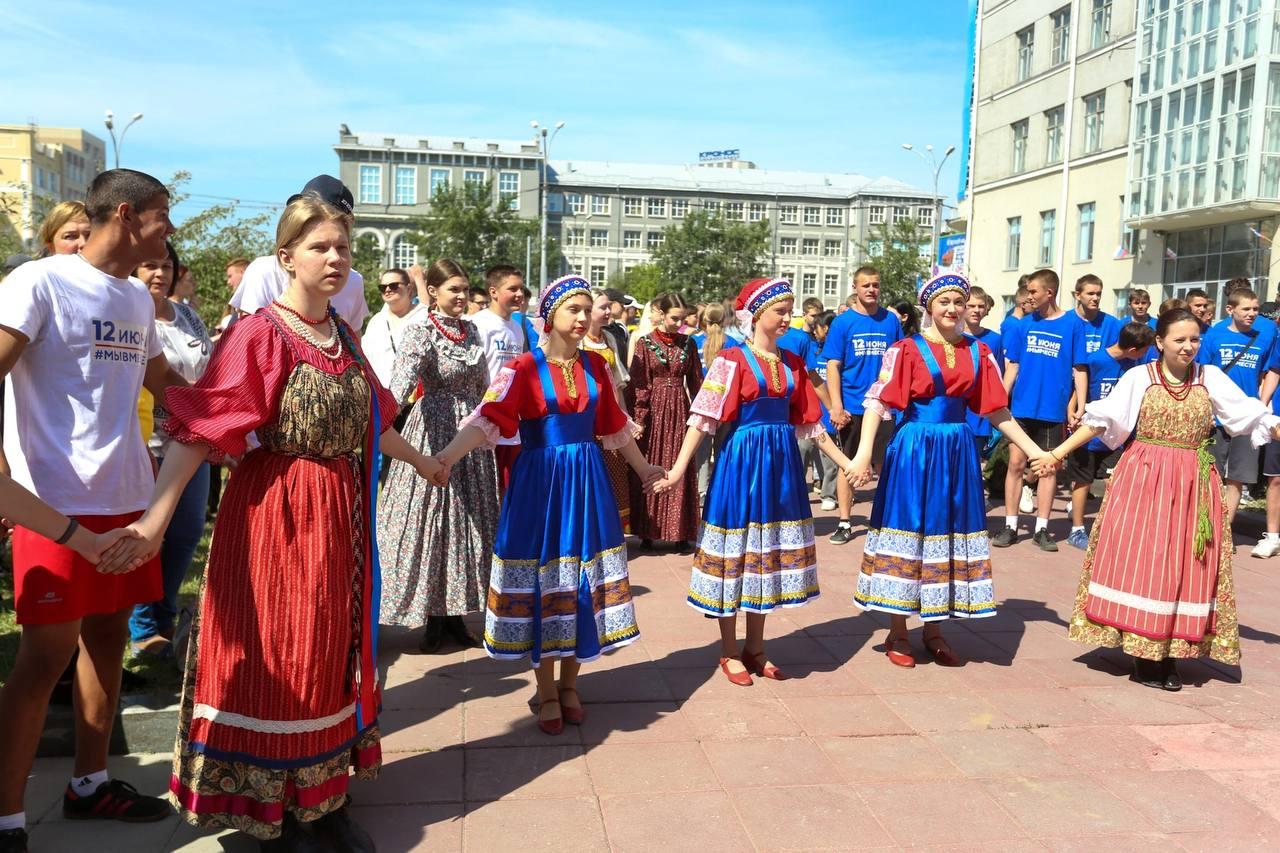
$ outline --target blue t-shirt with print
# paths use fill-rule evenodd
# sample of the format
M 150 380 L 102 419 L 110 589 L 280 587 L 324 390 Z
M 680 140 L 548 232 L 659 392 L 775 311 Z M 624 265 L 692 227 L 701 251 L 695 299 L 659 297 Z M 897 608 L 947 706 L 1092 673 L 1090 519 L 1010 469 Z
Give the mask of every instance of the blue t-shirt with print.
M 778 340 L 778 347 L 790 351 L 801 357 L 807 369 L 816 371 L 824 382 L 826 377 L 826 367 L 819 357 L 820 347 L 815 338 L 807 331 L 801 328 L 791 327 Z M 827 407 L 820 403 L 823 429 L 828 432 L 836 432 L 829 418 L 829 413 Z
M 1115 359 L 1105 348 L 1090 354 L 1085 363 L 1088 374 L 1088 402 L 1104 399 L 1109 395 L 1125 371 L 1134 366 L 1137 362 L 1127 359 Z M 1095 437 L 1086 446 L 1089 450 L 1098 451 L 1110 450 L 1100 437 Z
M 1022 320 L 1018 333 L 1005 343 L 1004 359 L 1020 366 L 1012 392 L 1011 412 L 1015 418 L 1040 420 L 1051 423 L 1065 423 L 1069 400 L 1073 391 L 1073 369 L 1076 364 L 1083 364 L 1083 358 L 1076 359 L 1085 349 L 1080 342 L 1082 326 L 1074 312 L 1066 312 L 1051 320 L 1045 320 L 1035 313 Z
M 695 344 L 700 361 L 705 361 L 704 356 L 704 347 L 707 337 L 706 332 L 699 332 L 689 337 Z M 721 349 L 721 351 L 741 346 L 741 341 L 726 334 Z
M 1157 318 L 1154 316 L 1149 314 L 1145 320 L 1140 320 L 1131 315 L 1128 317 L 1123 319 L 1122 326 L 1132 322 L 1144 323 L 1154 330 L 1157 326 Z
M 1080 327 L 1081 335 L 1078 344 L 1082 349 L 1076 356 L 1077 364 L 1085 363 L 1089 355 L 1114 344 L 1118 341 L 1122 325 L 1116 317 L 1100 310 L 1091 321 L 1086 319 L 1074 310 L 1069 313 L 1075 317 Z
M 863 415 L 865 394 L 878 378 L 884 354 L 891 345 L 902 339 L 901 323 L 896 315 L 881 306 L 874 314 L 868 315 L 855 310 L 848 310 L 834 319 L 819 357 L 824 361 L 840 361 L 842 397 L 845 410 L 855 415 Z
M 1004 362 L 1004 352 L 1001 333 L 990 329 L 982 328 L 977 334 L 972 336 L 982 343 L 986 344 L 994 356 L 1003 374 Z M 966 410 L 966 419 L 975 436 L 986 437 L 991 435 L 993 431 L 992 425 L 986 417 L 978 415 L 971 410 Z
M 1259 327 L 1256 321 L 1249 333 L 1233 330 L 1229 320 L 1212 327 L 1202 338 L 1197 360 L 1200 364 L 1212 364 L 1222 369 L 1247 396 L 1259 398 L 1262 375 L 1267 365 L 1271 362 L 1276 335 L 1275 325 Z
M 1014 316 L 1011 312 L 1000 322 L 999 331 L 1001 337 L 1002 351 L 1007 351 L 1013 338 L 1021 334 L 1021 326 L 1022 322 L 1025 318 Z

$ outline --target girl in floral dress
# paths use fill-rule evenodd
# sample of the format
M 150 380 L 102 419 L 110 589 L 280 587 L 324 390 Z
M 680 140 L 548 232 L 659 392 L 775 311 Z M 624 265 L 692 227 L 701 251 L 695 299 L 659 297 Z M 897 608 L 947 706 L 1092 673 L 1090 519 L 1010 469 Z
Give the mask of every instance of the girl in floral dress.
M 443 490 L 422 482 L 411 464 L 392 460 L 379 510 L 378 543 L 384 575 L 382 590 L 382 623 L 426 628 L 419 647 L 425 654 L 438 652 L 446 635 L 465 648 L 480 645 L 463 624 L 462 615 L 482 609 L 489 582 L 490 560 L 496 528 L 499 503 L 494 453 L 480 448 L 461 458 L 455 476 Z M 404 423 L 404 437 L 427 456 L 443 448 L 457 434 L 459 422 L 479 405 L 488 381 L 484 347 L 473 324 L 464 319 L 470 282 L 464 269 L 454 261 L 442 258 L 431 265 L 425 279 L 434 307 L 425 320 L 406 327 L 392 371 L 391 392 L 401 403 L 409 400 L 421 383 L 422 393 Z

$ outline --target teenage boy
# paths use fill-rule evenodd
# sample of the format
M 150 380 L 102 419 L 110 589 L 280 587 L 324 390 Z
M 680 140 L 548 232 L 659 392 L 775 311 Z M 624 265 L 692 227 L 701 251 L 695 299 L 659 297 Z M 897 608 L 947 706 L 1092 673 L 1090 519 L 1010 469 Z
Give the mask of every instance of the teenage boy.
M 1223 370 L 1247 396 L 1260 399 L 1260 388 L 1263 370 L 1271 363 L 1276 336 L 1274 325 L 1269 328 L 1259 328 L 1256 324 L 1260 302 L 1252 290 L 1236 286 L 1227 297 L 1227 321 L 1213 327 L 1203 335 L 1197 361 L 1203 364 L 1212 364 Z M 1233 520 L 1240 501 L 1243 487 L 1256 482 L 1258 475 L 1258 454 L 1247 435 L 1231 437 L 1219 425 L 1216 429 L 1216 439 L 1211 448 L 1219 473 L 1226 482 L 1226 500 L 1229 526 Z
M 1001 333 L 983 326 L 982 323 L 994 305 L 994 300 L 982 287 L 971 286 L 966 304 L 964 319 L 964 332 L 989 347 L 1000 369 L 1004 370 L 1004 352 Z M 993 428 L 987 419 L 968 410 L 966 418 L 975 436 L 977 451 L 982 454 L 993 433 Z
M 467 314 L 469 317 L 489 307 L 489 296 L 486 288 L 476 286 L 472 286 L 469 290 Z
M 1103 291 L 1103 282 L 1097 275 L 1085 274 L 1078 279 L 1075 285 L 1075 296 L 1076 304 L 1073 312 L 1081 326 L 1085 356 L 1106 348 L 1117 342 L 1122 324 L 1115 316 L 1099 309 Z
M 1024 275 L 1019 278 L 1018 286 L 1015 293 L 1013 306 L 1001 322 L 999 329 L 1002 339 L 1002 349 L 1007 349 L 1010 341 L 1019 334 L 1019 326 L 1021 322 L 1032 310 L 1027 285 L 1028 275 Z
M 496 379 L 504 366 L 524 351 L 525 333 L 520 323 L 512 317 L 523 303 L 524 282 L 522 272 L 513 266 L 501 265 L 490 268 L 486 273 L 485 279 L 489 295 L 489 307 L 471 316 L 470 320 L 476 327 L 485 352 L 490 384 Z M 495 451 L 501 491 L 505 493 L 512 465 L 520 450 L 520 438 L 518 433 L 511 438 L 499 438 Z
M 14 408 L 7 416 L 0 470 L 90 531 L 101 532 L 130 524 L 145 509 L 155 482 L 139 423 L 137 401 L 144 386 L 159 400 L 168 386 L 187 384 L 167 363 L 154 324 L 154 305 L 147 288 L 130 274 L 142 262 L 165 256 L 167 237 L 173 233 L 167 189 L 154 176 L 119 168 L 96 176 L 85 199 L 92 234 L 78 255 L 58 255 L 26 264 L 6 279 L 0 306 L 0 377 L 12 383 Z M 109 779 L 106 760 L 119 695 L 128 619 L 134 605 L 163 597 L 158 558 L 124 574 L 103 574 L 66 545 L 73 529 L 56 541 L 19 526 L 13 534 L 15 609 L 22 633 L 14 666 L 0 694 L 0 851 L 26 850 L 24 794 L 53 687 L 79 645 L 75 679 L 76 751 L 73 776 L 62 797 L 64 817 L 144 822 L 165 819 L 172 811 L 163 799 L 143 796 L 124 781 Z
M 840 431 L 842 447 L 846 455 L 857 452 L 866 393 L 878 377 L 886 349 L 903 337 L 901 323 L 897 315 L 880 305 L 880 273 L 874 267 L 862 266 L 854 272 L 853 306 L 833 322 L 820 356 L 827 364 L 827 388 L 830 400 L 830 420 Z M 853 488 L 842 476 L 837 481 L 839 524 L 829 540 L 835 544 L 846 544 L 853 536 L 850 519 L 853 500 Z M 873 450 L 873 462 L 879 466 L 893 425 L 891 421 L 883 421 L 877 433 Z
M 1186 306 L 1199 321 L 1202 334 L 1208 331 L 1213 323 L 1214 305 L 1205 290 L 1198 288 L 1188 290 L 1184 298 Z
M 1130 288 L 1128 302 L 1131 312 L 1128 322 L 1145 324 L 1154 330 L 1157 324 L 1157 318 L 1150 314 L 1151 298 L 1146 290 Z
M 1117 342 L 1105 348 L 1089 354 L 1085 364 L 1088 380 L 1087 402 L 1103 399 L 1109 395 L 1124 372 L 1136 365 L 1142 364 L 1155 339 L 1155 330 L 1144 322 L 1131 322 L 1122 327 Z M 1066 470 L 1072 485 L 1071 500 L 1072 528 L 1067 539 L 1067 543 L 1084 551 L 1088 545 L 1088 534 L 1085 528 L 1085 510 L 1090 488 L 1094 480 L 1107 477 L 1118 461 L 1123 448 L 1112 451 L 1098 437 L 1071 454 L 1067 461 Z
M 1087 396 L 1087 381 L 1083 366 L 1083 345 L 1082 324 L 1074 312 L 1065 312 L 1056 303 L 1060 280 L 1053 270 L 1043 269 L 1030 274 L 1027 287 L 1033 312 L 1019 326 L 1020 333 L 1005 343 L 1005 384 L 1011 396 L 1011 412 L 1034 442 L 1041 447 L 1054 447 L 1063 439 L 1063 424 L 1076 421 Z M 996 547 L 1009 547 L 1017 540 L 1018 498 L 1028 459 L 1019 447 L 1011 443 L 1005 485 L 1006 520 L 1003 528 L 992 537 L 991 544 Z M 1037 485 L 1037 512 L 1033 540 L 1043 551 L 1058 551 L 1057 545 L 1047 528 L 1057 482 L 1057 473 L 1039 478 Z

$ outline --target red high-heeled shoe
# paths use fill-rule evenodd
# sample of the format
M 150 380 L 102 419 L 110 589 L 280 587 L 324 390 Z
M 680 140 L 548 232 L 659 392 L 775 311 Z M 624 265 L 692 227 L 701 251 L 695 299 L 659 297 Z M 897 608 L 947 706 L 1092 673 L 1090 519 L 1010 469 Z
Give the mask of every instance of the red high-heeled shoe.
M 788 680 L 788 676 L 775 666 L 765 661 L 763 651 L 757 654 L 751 654 L 744 649 L 741 654 L 741 660 L 751 674 L 777 681 Z
M 722 671 L 731 683 L 740 686 L 752 686 L 753 682 L 750 673 L 746 671 L 740 672 L 734 672 L 730 671 L 727 665 L 729 661 L 736 660 L 742 662 L 739 658 L 729 657 L 720 657 L 720 667 Z
M 566 705 L 561 701 L 561 711 L 564 722 L 573 725 L 582 725 L 585 719 L 585 710 L 582 706 L 575 708 Z M 560 687 L 558 693 L 570 692 L 579 697 L 579 703 L 581 703 L 580 693 L 574 688 L 566 688 Z
M 547 735 L 555 736 L 560 735 L 563 731 L 564 724 L 563 709 L 561 709 L 561 716 L 551 719 L 542 719 L 541 714 L 542 708 L 548 704 L 553 703 L 559 706 L 559 699 L 549 699 L 551 700 L 540 701 L 538 709 L 538 728 Z

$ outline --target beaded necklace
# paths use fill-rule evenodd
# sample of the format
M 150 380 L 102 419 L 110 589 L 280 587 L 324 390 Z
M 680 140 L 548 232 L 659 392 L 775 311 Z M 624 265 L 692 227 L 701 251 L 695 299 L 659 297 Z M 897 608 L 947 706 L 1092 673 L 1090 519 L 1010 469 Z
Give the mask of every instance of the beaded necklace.
M 332 360 L 337 360 L 341 355 L 343 345 L 339 337 L 339 329 L 331 314 L 314 324 L 318 325 L 327 321 L 330 335 L 323 341 L 317 339 L 315 333 L 306 323 L 301 315 L 276 300 L 273 307 L 286 309 L 277 313 L 296 334 L 316 348 L 324 356 Z
M 1182 382 L 1174 383 L 1168 378 L 1164 364 L 1160 362 L 1157 366 L 1157 372 L 1160 383 L 1167 394 L 1177 402 L 1185 401 L 1193 388 L 1194 372 L 1194 366 L 1189 368 L 1187 376 Z
M 319 325 L 324 324 L 329 315 L 329 304 L 326 303 L 325 313 L 318 319 L 312 319 L 307 317 L 297 310 L 278 299 L 272 303 L 287 313 L 310 325 Z
M 640 339 L 664 367 L 671 363 L 667 349 L 654 339 L 652 335 L 646 335 Z M 678 350 L 677 365 L 683 366 L 687 356 L 686 347 L 673 344 L 670 348 Z
M 436 312 L 432 311 L 428 315 L 432 323 L 442 336 L 454 344 L 462 344 L 466 337 L 466 329 L 456 332 L 451 330 L 437 318 Z

